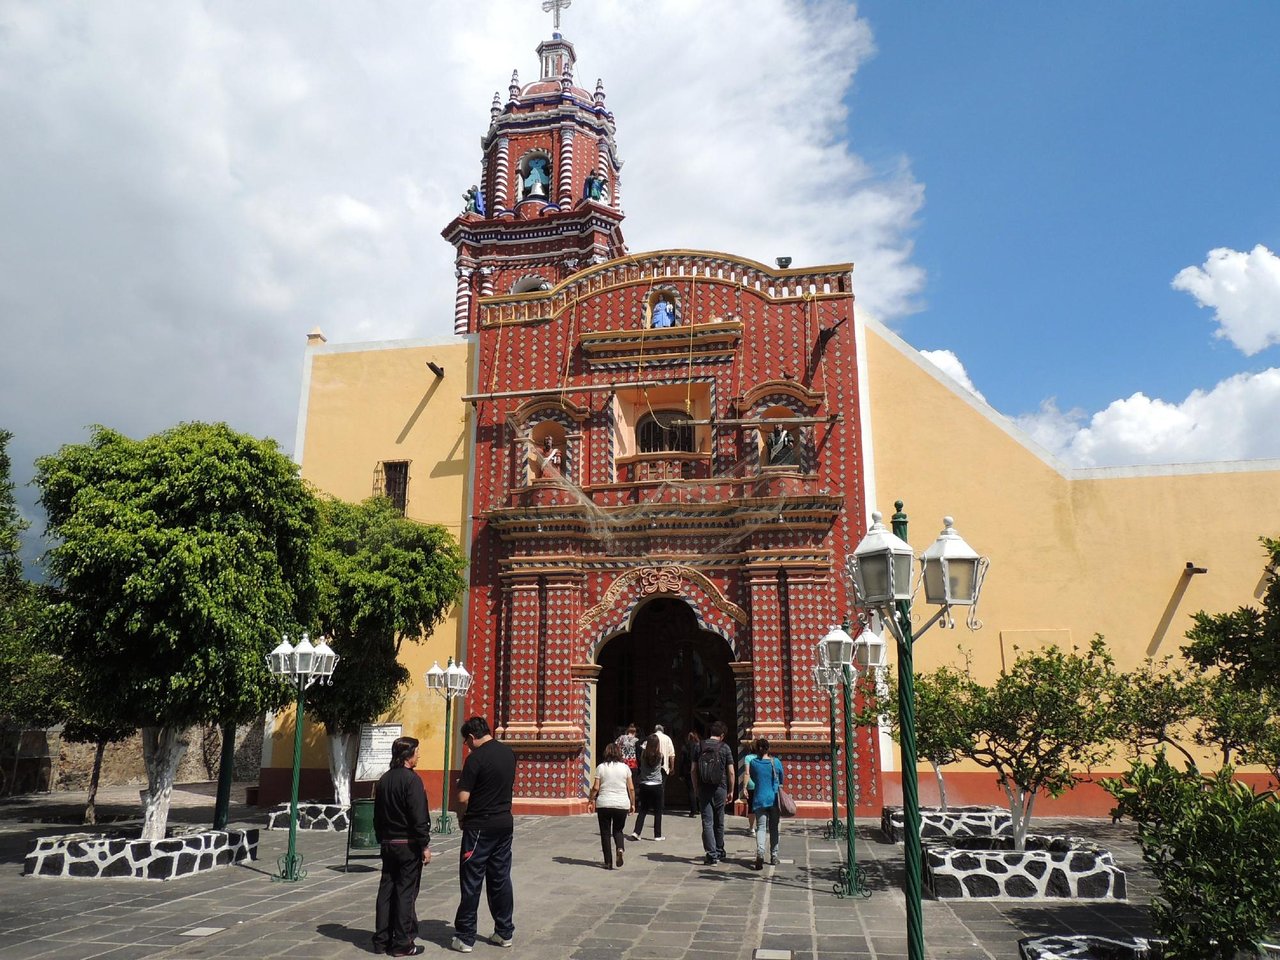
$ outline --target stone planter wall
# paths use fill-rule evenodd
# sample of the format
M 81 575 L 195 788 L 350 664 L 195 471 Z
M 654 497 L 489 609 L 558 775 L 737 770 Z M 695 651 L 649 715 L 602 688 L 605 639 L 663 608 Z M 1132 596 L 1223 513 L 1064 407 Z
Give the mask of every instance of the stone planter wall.
M 1012 836 L 1011 816 L 1007 809 L 985 806 L 949 807 L 945 812 L 938 808 L 921 808 L 921 835 L 923 839 L 1004 836 Z M 881 830 L 889 842 L 901 843 L 904 837 L 904 813 L 901 807 L 886 806 L 882 808 Z
M 925 887 L 938 898 L 1004 898 L 1019 899 L 1058 898 L 1122 900 L 1126 898 L 1125 872 L 1116 867 L 1110 852 L 1082 838 L 1028 835 L 1026 851 L 1011 850 L 1012 840 L 1003 838 L 973 838 L 952 843 L 926 842 L 924 851 Z
M 125 878 L 155 880 L 169 880 L 256 858 L 259 830 L 201 831 L 157 841 L 147 841 L 119 834 L 73 834 L 39 838 L 25 858 L 24 874 L 29 876 L 87 878 Z
M 1116 939 L 1094 935 L 1057 935 L 1026 938 L 1018 941 L 1020 960 L 1160 960 L 1164 955 L 1165 941 L 1135 937 L 1127 939 Z M 1252 951 L 1239 951 L 1236 955 L 1237 960 L 1275 960 L 1280 957 L 1280 945 L 1266 941 L 1257 942 Z
M 349 822 L 348 807 L 339 805 L 314 802 L 300 802 L 298 806 L 298 829 L 326 831 L 347 831 Z M 283 803 L 274 808 L 268 815 L 268 830 L 289 830 L 291 804 Z

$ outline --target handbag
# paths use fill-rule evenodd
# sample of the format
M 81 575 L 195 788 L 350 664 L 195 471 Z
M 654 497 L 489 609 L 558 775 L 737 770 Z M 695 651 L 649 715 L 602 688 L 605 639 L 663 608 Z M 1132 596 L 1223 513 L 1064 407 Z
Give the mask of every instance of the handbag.
M 796 816 L 797 810 L 796 804 L 793 797 L 777 783 L 777 767 L 772 767 L 776 789 L 776 802 L 780 817 L 792 817 Z

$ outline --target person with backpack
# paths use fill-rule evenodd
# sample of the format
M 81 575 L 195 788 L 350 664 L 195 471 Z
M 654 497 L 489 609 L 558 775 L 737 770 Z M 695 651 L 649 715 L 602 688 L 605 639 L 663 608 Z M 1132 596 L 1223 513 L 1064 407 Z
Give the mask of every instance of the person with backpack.
M 755 742 L 753 759 L 749 762 L 747 772 L 755 817 L 757 853 L 753 869 L 762 870 L 765 861 L 766 847 L 766 829 L 768 835 L 771 865 L 778 865 L 780 810 L 777 796 L 783 781 L 783 767 L 780 761 L 771 755 L 767 738 L 760 738 Z
M 711 866 L 723 861 L 726 855 L 724 841 L 724 811 L 726 798 L 734 795 L 735 781 L 735 763 L 732 749 L 723 741 L 728 731 L 723 721 L 715 721 L 711 726 L 709 739 L 703 741 L 691 772 L 691 777 L 696 786 L 702 822 L 703 843 L 706 863 Z

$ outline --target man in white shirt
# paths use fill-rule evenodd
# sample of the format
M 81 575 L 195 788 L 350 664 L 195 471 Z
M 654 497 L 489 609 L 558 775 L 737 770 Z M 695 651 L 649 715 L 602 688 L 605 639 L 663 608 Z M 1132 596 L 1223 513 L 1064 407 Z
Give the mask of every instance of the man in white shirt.
M 658 737 L 661 751 L 664 761 L 664 773 L 669 776 L 675 772 L 676 754 L 673 742 L 669 736 L 665 734 L 663 725 L 657 724 L 654 728 L 654 734 Z

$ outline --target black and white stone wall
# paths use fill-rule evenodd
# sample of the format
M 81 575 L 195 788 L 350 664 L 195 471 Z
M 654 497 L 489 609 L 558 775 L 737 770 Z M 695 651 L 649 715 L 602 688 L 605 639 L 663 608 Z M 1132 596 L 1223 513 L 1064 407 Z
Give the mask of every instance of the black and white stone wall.
M 1001 898 L 1024 899 L 1048 898 L 1101 899 L 1126 900 L 1126 880 L 1124 872 L 1116 866 L 1110 852 L 1082 838 L 1028 835 L 1025 851 L 1013 851 L 1011 838 L 976 838 L 954 841 L 927 841 L 924 850 L 926 888 L 938 898 Z
M 349 822 L 348 807 L 339 805 L 314 802 L 300 802 L 298 806 L 298 829 L 328 831 L 347 831 Z M 290 803 L 283 803 L 274 808 L 268 815 L 268 830 L 288 830 L 290 821 Z
M 1027 938 L 1018 941 L 1020 960 L 1125 960 L 1152 960 L 1162 955 L 1158 946 L 1145 938 L 1116 939 L 1092 935 L 1064 935 Z
M 146 841 L 117 834 L 73 834 L 39 838 L 25 858 L 24 874 L 29 876 L 87 878 L 129 878 L 153 880 L 169 880 L 256 858 L 259 830 L 200 831 L 156 841 Z
M 1005 836 L 1012 836 L 1011 815 L 1007 809 L 984 806 L 957 806 L 943 811 L 939 808 L 921 808 L 921 835 L 923 839 Z M 890 842 L 901 843 L 904 837 L 904 814 L 901 807 L 886 806 L 882 808 L 881 830 L 883 834 Z

